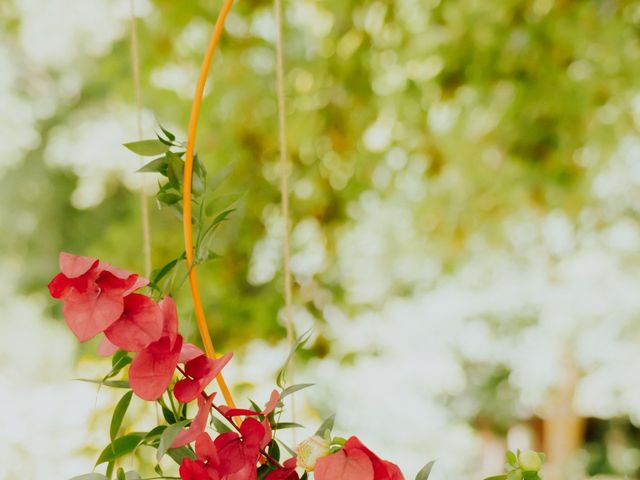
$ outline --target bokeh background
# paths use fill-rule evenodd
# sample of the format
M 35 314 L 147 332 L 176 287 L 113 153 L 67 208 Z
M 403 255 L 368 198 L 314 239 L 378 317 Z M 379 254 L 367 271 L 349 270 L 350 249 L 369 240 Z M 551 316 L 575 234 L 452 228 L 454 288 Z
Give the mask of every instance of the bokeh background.
M 354 432 L 380 454 L 399 463 L 409 478 L 428 460 L 438 459 L 433 479 L 472 480 L 500 472 L 505 447 L 545 449 L 550 459 L 545 479 L 639 478 L 640 460 L 640 2 L 604 0 L 375 0 L 296 0 L 286 2 L 285 36 L 288 145 L 293 167 L 291 184 L 295 322 L 298 332 L 313 329 L 308 347 L 297 360 L 296 380 L 318 384 L 296 398 L 297 417 L 312 427 L 326 414 L 336 411 L 338 433 Z M 120 145 L 138 138 L 130 53 L 130 3 L 126 0 L 0 0 L 0 475 L 2 479 L 63 479 L 88 471 L 107 440 L 109 414 L 118 394 L 71 379 L 98 376 L 108 368 L 91 343 L 79 346 L 64 326 L 59 305 L 47 297 L 46 284 L 56 271 L 59 249 L 98 257 L 131 270 L 142 271 L 139 189 L 155 191 L 157 178 L 135 172 L 141 161 Z M 215 250 L 221 256 L 201 269 L 203 293 L 216 346 L 237 352 L 227 375 L 237 395 L 264 398 L 287 352 L 282 315 L 282 219 L 279 206 L 273 9 L 269 0 L 239 0 L 231 13 L 212 72 L 202 112 L 198 150 L 210 173 L 228 169 L 223 192 L 240 196 L 234 214 L 216 236 Z M 140 50 L 144 134 L 150 138 L 160 122 L 183 138 L 199 65 L 220 1 L 135 0 Z M 174 216 L 150 200 L 154 266 L 160 266 L 181 252 L 181 226 Z M 188 290 L 178 294 L 183 333 L 197 342 Z M 136 403 L 127 428 L 137 429 L 156 419 Z

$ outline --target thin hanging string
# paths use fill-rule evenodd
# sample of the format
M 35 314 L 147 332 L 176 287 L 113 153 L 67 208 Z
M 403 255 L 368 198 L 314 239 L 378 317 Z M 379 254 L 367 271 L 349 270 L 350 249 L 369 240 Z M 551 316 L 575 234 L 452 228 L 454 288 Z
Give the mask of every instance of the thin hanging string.
M 287 335 L 287 341 L 290 349 L 294 348 L 295 336 L 295 331 L 292 316 L 292 278 L 290 266 L 290 229 L 289 188 L 288 182 L 291 168 L 287 153 L 286 140 L 285 97 L 283 31 L 283 23 L 282 0 L 274 0 L 277 33 L 276 42 L 276 87 L 278 110 L 279 151 L 281 179 L 280 185 L 281 203 L 283 222 L 283 262 L 285 307 L 284 313 Z M 292 354 L 288 367 L 290 379 L 293 384 L 294 366 L 294 359 Z M 295 399 L 291 396 L 291 415 L 294 422 L 296 418 Z M 291 433 L 295 444 L 295 428 Z
M 207 356 L 215 359 L 215 350 L 209 333 L 205 314 L 199 291 L 197 272 L 193 262 L 192 192 L 192 181 L 194 152 L 198 120 L 207 76 L 214 53 L 220 39 L 226 18 L 234 0 L 225 0 L 217 19 L 201 68 L 197 82 L 189 121 L 183 180 L 183 229 L 187 267 L 189 272 L 189 280 L 198 328 Z M 218 374 L 217 381 L 227 405 L 236 406 L 222 374 Z
M 138 139 L 142 141 L 142 108 L 141 93 L 139 53 L 137 31 L 137 25 L 135 11 L 135 0 L 130 0 L 130 16 L 131 40 L 130 44 L 131 64 L 135 96 L 137 129 Z M 147 198 L 143 186 L 140 190 L 143 250 L 144 271 L 147 278 L 150 276 L 152 263 L 151 260 L 151 240 L 149 214 Z

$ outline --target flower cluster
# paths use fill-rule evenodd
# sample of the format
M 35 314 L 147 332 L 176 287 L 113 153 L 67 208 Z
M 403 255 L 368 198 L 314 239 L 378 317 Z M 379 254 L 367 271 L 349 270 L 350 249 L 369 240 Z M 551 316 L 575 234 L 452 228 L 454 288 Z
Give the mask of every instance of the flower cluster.
M 114 382 L 98 381 L 104 385 L 130 389 L 116 407 L 111 425 L 111 442 L 102 453 L 97 463 L 108 462 L 106 479 L 111 478 L 116 461 L 142 444 L 158 449 L 158 461 L 166 452 L 178 463 L 181 478 L 185 480 L 307 480 L 311 474 L 317 480 L 404 480 L 403 475 L 395 464 L 381 459 L 364 445 L 356 436 L 345 439 L 331 437 L 332 419 L 325 421 L 316 434 L 301 443 L 294 449 L 285 446 L 294 456 L 281 463 L 276 430 L 282 426 L 277 420 L 283 411 L 282 398 L 308 385 L 296 385 L 273 392 L 263 408 L 253 404 L 251 410 L 215 404 L 215 393 L 207 394 L 206 389 L 231 359 L 231 352 L 219 358 L 209 358 L 197 346 L 184 342 L 178 331 L 178 317 L 175 302 L 168 295 L 158 301 L 138 291 L 150 282 L 136 274 L 114 267 L 97 259 L 62 252 L 59 257 L 60 271 L 48 285 L 52 297 L 64 301 L 63 314 L 70 329 L 82 343 L 103 334 L 98 350 L 103 355 L 113 355 L 114 370 L 104 379 L 111 378 L 129 364 L 127 379 Z M 133 392 L 143 400 L 158 402 L 168 425 L 160 425 L 148 432 L 136 432 L 117 437 L 121 424 Z M 187 404 L 197 400 L 197 412 L 193 418 L 187 418 Z M 206 430 L 211 421 L 216 426 L 217 436 L 213 439 Z M 427 480 L 430 469 L 430 465 L 418 474 L 418 480 Z M 117 478 L 130 478 L 120 468 Z M 93 474 L 93 478 L 102 478 L 101 474 Z M 215 411 L 222 420 L 213 416 Z M 162 472 L 158 464 L 155 471 Z

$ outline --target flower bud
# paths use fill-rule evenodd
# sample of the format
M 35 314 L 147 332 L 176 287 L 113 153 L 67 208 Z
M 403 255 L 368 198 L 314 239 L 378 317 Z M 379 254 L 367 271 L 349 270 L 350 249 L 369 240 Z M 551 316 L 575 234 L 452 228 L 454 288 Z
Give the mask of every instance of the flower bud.
M 320 458 L 330 454 L 330 444 L 328 440 L 316 435 L 309 438 L 301 442 L 296 449 L 298 455 L 297 460 L 297 466 L 303 468 L 307 471 L 313 471 L 316 461 Z
M 522 469 L 526 471 L 536 472 L 540 470 L 542 464 L 542 460 L 539 454 L 534 451 L 530 450 L 525 451 L 520 453 L 519 458 L 519 462 Z

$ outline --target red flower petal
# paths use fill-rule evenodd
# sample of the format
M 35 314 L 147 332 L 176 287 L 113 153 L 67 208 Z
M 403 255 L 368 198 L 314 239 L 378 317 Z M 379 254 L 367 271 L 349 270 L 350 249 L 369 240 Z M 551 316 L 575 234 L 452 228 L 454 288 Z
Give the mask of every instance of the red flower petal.
M 264 428 L 264 433 L 263 438 L 260 445 L 260 448 L 264 448 L 271 442 L 272 438 L 272 428 L 270 422 L 268 418 L 264 418 L 262 422 L 261 423 Z
M 374 471 L 370 460 L 366 454 L 359 450 L 353 450 L 347 453 L 344 449 L 334 454 L 319 458 L 316 462 L 314 470 L 314 476 L 315 480 L 374 480 Z
M 207 387 L 226 365 L 232 357 L 232 353 L 230 352 L 219 358 L 215 359 L 208 358 L 206 355 L 201 355 L 189 361 L 185 365 L 185 373 L 190 377 L 197 381 L 197 390 L 193 382 L 187 382 L 188 379 L 179 381 L 174 389 L 174 393 L 179 401 L 183 403 L 187 403 L 193 400 Z
M 221 406 L 220 408 L 223 413 L 228 417 L 243 416 L 265 416 L 271 413 L 275 408 L 279 399 L 279 393 L 275 390 L 273 390 L 267 403 L 264 410 L 260 412 L 258 412 L 251 410 L 239 408 L 231 408 L 227 406 Z
M 184 343 L 182 349 L 179 360 L 179 363 L 183 364 L 205 353 L 202 350 L 196 346 L 190 343 Z
M 176 305 L 173 299 L 167 296 L 158 303 L 163 317 L 163 327 L 162 336 L 168 336 L 170 339 L 172 347 L 178 333 L 178 318 Z
M 244 441 L 241 440 L 235 432 L 227 432 L 218 436 L 214 442 L 221 461 L 217 469 L 222 479 L 229 480 L 255 480 L 257 477 L 257 462 L 259 455 L 259 451 L 247 447 Z
M 265 407 L 265 408 L 262 413 L 263 415 L 267 415 L 269 414 L 274 410 L 277 405 L 279 399 L 279 395 L 278 391 L 274 389 L 271 394 L 268 402 Z
M 215 394 L 213 394 L 205 399 L 202 396 L 198 397 L 198 411 L 189 428 L 180 431 L 172 443 L 171 448 L 178 448 L 188 444 L 195 440 L 199 435 L 205 431 L 209 414 Z
M 144 287 L 149 284 L 149 280 L 144 277 L 139 276 L 135 274 L 135 280 L 129 289 L 123 293 L 125 296 L 130 294 L 139 289 Z
M 94 258 L 83 256 L 79 256 L 65 252 L 60 252 L 59 257 L 59 264 L 60 270 L 67 278 L 75 278 L 79 277 L 98 265 L 99 261 Z
M 59 299 L 64 296 L 71 283 L 67 277 L 63 273 L 59 273 L 49 282 L 48 287 L 50 294 L 53 298 Z
M 175 385 L 173 391 L 174 395 L 179 402 L 183 403 L 187 403 L 193 401 L 203 391 L 200 387 L 200 382 L 197 380 L 186 378 L 178 381 Z
M 69 293 L 65 295 L 65 302 L 63 312 L 67 324 L 79 341 L 83 342 L 90 339 L 110 326 L 120 317 L 123 311 L 123 301 L 122 297 L 118 295 L 114 295 L 107 291 L 100 291 L 98 287 L 94 285 L 91 292 L 81 293 L 73 289 Z
M 110 356 L 114 354 L 118 349 L 118 347 L 112 343 L 104 336 L 103 336 L 100 343 L 97 348 L 97 353 L 102 356 Z
M 299 477 L 295 470 L 297 461 L 296 456 L 285 461 L 283 465 L 284 468 L 280 468 L 271 472 L 266 475 L 265 480 L 298 480 Z
M 195 449 L 198 458 L 205 460 L 210 463 L 217 464 L 219 463 L 219 458 L 217 450 L 215 445 L 213 441 L 207 432 L 201 434 L 196 438 L 196 442 Z
M 265 428 L 259 421 L 253 418 L 246 418 L 242 423 L 240 427 L 240 432 L 243 438 L 245 447 L 250 451 L 255 450 L 256 454 L 259 450 L 265 433 Z
M 124 298 L 124 310 L 121 316 L 110 326 L 105 330 L 105 334 L 112 343 L 125 350 L 131 352 L 138 352 L 142 350 L 151 343 L 159 339 L 162 333 L 163 324 L 161 311 L 157 304 L 151 299 L 143 295 L 134 293 L 129 295 Z
M 205 466 L 204 462 L 186 457 L 182 461 L 179 470 L 180 476 L 182 480 L 218 480 L 219 477 L 213 477 L 209 476 L 207 469 Z
M 347 452 L 357 450 L 361 451 L 367 455 L 371 461 L 374 471 L 374 476 L 375 480 L 403 480 L 404 478 L 398 466 L 390 462 L 383 460 L 368 448 L 356 437 L 353 436 L 348 439 L 343 448 Z
M 145 400 L 153 401 L 161 397 L 170 384 L 175 370 L 182 345 L 182 337 L 179 335 L 172 349 L 171 347 L 168 338 L 164 337 L 147 348 L 138 354 L 133 360 L 129 370 L 129 382 L 132 389 L 137 396 Z

